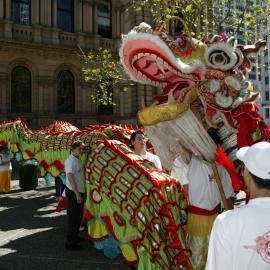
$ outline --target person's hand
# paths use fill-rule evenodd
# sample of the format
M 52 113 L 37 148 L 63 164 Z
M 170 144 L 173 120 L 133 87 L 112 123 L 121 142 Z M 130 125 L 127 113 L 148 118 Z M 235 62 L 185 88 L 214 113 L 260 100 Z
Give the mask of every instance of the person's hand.
M 76 196 L 78 205 L 79 203 L 80 205 L 83 201 L 83 199 L 80 193 L 77 193 Z

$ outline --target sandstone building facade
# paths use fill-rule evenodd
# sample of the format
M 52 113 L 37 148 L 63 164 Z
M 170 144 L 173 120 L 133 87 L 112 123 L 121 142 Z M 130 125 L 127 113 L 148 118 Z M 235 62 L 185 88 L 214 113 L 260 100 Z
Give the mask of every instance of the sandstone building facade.
M 150 104 L 153 95 L 156 90 L 142 85 L 135 85 L 123 94 L 116 86 L 113 90 L 114 101 L 118 106 L 108 107 L 98 106 L 92 102 L 90 95 L 95 93 L 95 84 L 84 83 L 81 73 L 83 62 L 78 54 L 79 47 L 86 51 L 92 49 L 107 48 L 117 54 L 120 44 L 121 33 L 126 33 L 134 26 L 142 21 L 146 21 L 150 19 L 145 12 L 135 13 L 127 9 L 127 1 L 114 0 L 110 1 L 102 0 L 0 0 L 0 121 L 20 117 L 26 120 L 29 127 L 34 128 L 39 128 L 47 125 L 56 119 L 69 121 L 80 127 L 103 122 L 128 123 L 136 123 L 136 113 L 140 106 L 142 97 Z

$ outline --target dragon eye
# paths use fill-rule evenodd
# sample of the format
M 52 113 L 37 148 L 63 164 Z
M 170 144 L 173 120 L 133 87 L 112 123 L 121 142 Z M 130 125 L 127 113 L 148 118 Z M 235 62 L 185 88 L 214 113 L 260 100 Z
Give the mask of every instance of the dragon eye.
M 238 56 L 236 55 L 235 51 L 231 45 L 225 42 L 219 42 L 209 46 L 205 52 L 205 59 L 208 66 L 217 69 L 224 71 L 231 69 L 236 65 L 238 60 Z
M 220 66 L 228 64 L 230 60 L 229 56 L 225 53 L 221 51 L 215 51 L 213 52 L 209 55 L 209 59 L 211 63 L 212 64 L 216 66 Z

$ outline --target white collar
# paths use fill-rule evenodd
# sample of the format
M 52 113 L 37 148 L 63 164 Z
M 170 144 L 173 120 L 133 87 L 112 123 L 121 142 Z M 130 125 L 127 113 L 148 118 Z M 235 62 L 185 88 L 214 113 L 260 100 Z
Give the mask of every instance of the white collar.
M 249 205 L 257 205 L 266 206 L 264 207 L 270 208 L 270 197 L 258 197 L 260 198 L 255 198 L 250 200 L 248 204 Z

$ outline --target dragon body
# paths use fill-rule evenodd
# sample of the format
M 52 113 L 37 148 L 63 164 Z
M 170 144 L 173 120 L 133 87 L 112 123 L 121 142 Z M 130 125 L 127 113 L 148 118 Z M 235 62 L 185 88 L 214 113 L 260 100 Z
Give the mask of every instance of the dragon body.
M 185 233 L 183 227 L 186 221 L 186 200 L 181 186 L 171 177 L 165 173 L 157 170 L 153 164 L 136 156 L 130 148 L 129 136 L 136 128 L 111 125 L 96 125 L 90 126 L 83 130 L 80 130 L 66 122 L 56 122 L 46 128 L 33 132 L 27 128 L 24 122 L 20 120 L 6 122 L 0 125 L 0 144 L 5 144 L 18 159 L 38 161 L 42 177 L 51 177 L 61 176 L 64 172 L 64 162 L 69 155 L 72 142 L 76 140 L 82 140 L 86 146 L 82 160 L 86 168 L 86 199 L 85 216 L 87 221 L 89 238 L 95 241 L 95 247 L 104 250 L 105 255 L 112 258 L 121 253 L 127 262 L 133 264 L 138 264 L 139 269 L 179 269 L 183 266 L 187 269 L 192 269 L 190 252 L 185 242 Z

